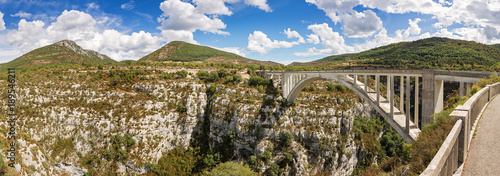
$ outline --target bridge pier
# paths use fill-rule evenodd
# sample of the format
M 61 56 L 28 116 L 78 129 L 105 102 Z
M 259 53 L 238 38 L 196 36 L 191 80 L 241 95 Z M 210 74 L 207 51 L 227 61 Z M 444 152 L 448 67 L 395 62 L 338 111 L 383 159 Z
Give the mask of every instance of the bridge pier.
M 410 105 L 410 76 L 406 76 L 406 113 L 407 111 L 405 118 L 406 116 L 406 131 L 409 135 L 410 131 L 410 120 L 411 116 Z
M 375 77 L 376 81 L 375 79 L 376 84 L 375 82 L 376 86 L 376 101 L 378 106 L 380 103 L 380 77 L 381 76 L 377 75 Z
M 389 101 L 390 109 L 390 117 L 393 118 L 394 118 L 394 76 L 390 75 L 392 76 L 387 76 L 389 77 L 388 80 L 389 80 L 388 85 L 388 94 L 387 96 Z
M 424 71 L 422 78 L 423 78 L 422 97 L 422 127 L 429 123 L 433 120 L 432 114 L 439 112 L 443 109 L 443 105 L 444 87 L 443 80 L 435 80 L 433 71 Z
M 417 76 L 415 76 L 415 93 L 414 114 L 415 114 L 414 117 L 414 123 L 416 126 L 416 127 L 420 129 L 419 126 L 419 103 L 420 105 L 419 100 L 419 77 Z
M 400 76 L 400 88 L 399 86 L 400 92 L 400 97 L 399 108 L 401 113 L 404 114 L 405 110 L 404 112 L 404 76 Z

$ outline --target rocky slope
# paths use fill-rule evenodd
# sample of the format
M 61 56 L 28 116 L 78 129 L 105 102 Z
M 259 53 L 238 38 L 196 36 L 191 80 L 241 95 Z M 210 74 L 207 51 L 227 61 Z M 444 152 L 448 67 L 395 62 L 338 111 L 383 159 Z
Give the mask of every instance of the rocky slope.
M 156 163 L 167 152 L 177 147 L 186 148 L 207 145 L 212 149 L 221 153 L 222 157 L 234 161 L 246 161 L 257 158 L 252 167 L 262 174 L 267 174 L 275 165 L 279 165 L 281 173 L 295 175 L 311 175 L 318 174 L 349 175 L 355 168 L 358 160 L 363 159 L 363 149 L 354 144 L 354 135 L 351 131 L 354 117 L 359 116 L 368 118 L 375 113 L 368 103 L 364 102 L 352 92 L 336 93 L 325 91 L 302 93 L 298 100 L 298 104 L 292 107 L 284 106 L 282 98 L 274 88 L 263 89 L 249 86 L 244 82 L 233 84 L 216 84 L 215 90 L 210 91 L 210 84 L 205 84 L 193 75 L 189 75 L 185 78 L 162 78 L 163 73 L 154 68 L 150 70 L 113 70 L 95 71 L 74 69 L 29 71 L 18 75 L 18 97 L 19 125 L 17 131 L 20 137 L 16 170 L 23 175 L 60 175 L 65 173 L 73 175 L 81 175 L 90 173 L 98 175 L 116 173 L 120 175 L 147 174 L 151 169 L 147 163 Z M 0 139 L 6 139 L 5 132 L 8 126 L 4 112 L 0 114 Z M 5 140 L 1 140 L 0 153 L 4 154 L 7 146 Z M 115 86 L 111 80 L 118 75 L 124 76 Z M 125 79 L 127 74 L 137 75 L 130 80 Z M 6 106 L 6 100 L 2 98 L 1 103 Z M 4 87 L 1 96 L 7 95 Z

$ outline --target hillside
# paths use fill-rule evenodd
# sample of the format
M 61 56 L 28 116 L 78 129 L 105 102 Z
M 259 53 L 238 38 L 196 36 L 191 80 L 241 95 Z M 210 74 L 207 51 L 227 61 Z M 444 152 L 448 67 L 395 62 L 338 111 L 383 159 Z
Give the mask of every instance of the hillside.
M 161 62 L 166 61 L 173 61 L 188 62 L 192 61 L 211 62 L 235 63 L 236 64 L 247 64 L 270 65 L 279 65 L 278 63 L 267 61 L 259 61 L 250 59 L 231 53 L 215 49 L 210 47 L 197 45 L 184 42 L 180 41 L 172 41 L 167 44 L 159 49 L 145 56 L 138 61 L 152 62 L 153 61 Z
M 25 67 L 42 65 L 59 64 L 57 65 L 65 64 L 100 63 L 117 62 L 107 56 L 91 50 L 86 50 L 82 48 L 74 42 L 69 40 L 63 40 L 56 43 L 33 50 L 9 62 L 2 65 L 2 69 L 6 69 L 8 67 Z
M 329 56 L 322 59 L 306 63 L 292 63 L 293 66 L 317 66 L 319 65 L 331 67 L 339 67 L 354 66 L 364 66 L 400 68 L 417 69 L 452 69 L 456 70 L 487 69 L 496 63 L 500 62 L 500 45 L 487 45 L 471 41 L 457 40 L 445 38 L 440 38 L 434 37 L 411 42 L 403 42 L 392 44 L 353 54 L 348 54 Z

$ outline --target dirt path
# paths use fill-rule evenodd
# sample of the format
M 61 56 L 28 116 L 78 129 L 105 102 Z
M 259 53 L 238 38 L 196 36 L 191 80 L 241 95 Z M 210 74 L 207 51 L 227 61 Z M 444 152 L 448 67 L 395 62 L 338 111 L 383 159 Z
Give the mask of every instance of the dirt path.
M 492 175 L 500 175 L 500 97 L 498 96 L 493 99 L 483 113 L 482 119 L 480 119 L 475 136 L 472 140 L 467 160 L 465 165 L 464 170 L 462 175 L 467 176 Z

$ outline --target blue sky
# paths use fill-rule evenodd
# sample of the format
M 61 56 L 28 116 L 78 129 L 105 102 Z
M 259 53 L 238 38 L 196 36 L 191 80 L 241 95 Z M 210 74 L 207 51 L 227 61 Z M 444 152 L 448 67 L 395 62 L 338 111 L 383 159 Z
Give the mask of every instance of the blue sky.
M 440 0 L 297 0 L 211 0 L 119 1 L 93 1 L 89 0 L 71 1 L 13 0 L 0 0 L 0 62 L 8 62 L 33 49 L 67 39 L 74 41 L 85 49 L 91 49 L 107 55 L 116 60 L 132 59 L 136 60 L 171 41 L 178 40 L 204 45 L 239 54 L 252 59 L 276 61 L 284 64 L 316 60 L 331 55 L 359 52 L 387 44 L 404 41 L 411 41 L 434 36 L 468 40 L 489 44 L 500 43 L 500 0 L 462 0 L 458 1 Z

